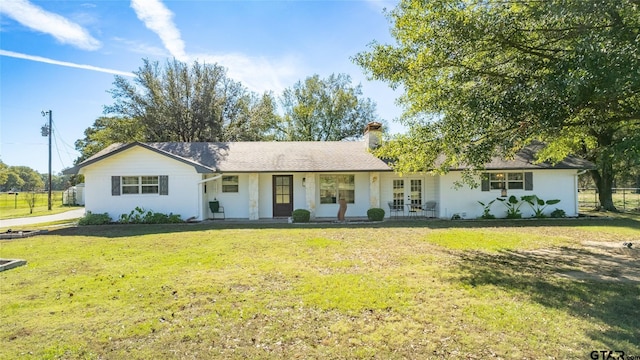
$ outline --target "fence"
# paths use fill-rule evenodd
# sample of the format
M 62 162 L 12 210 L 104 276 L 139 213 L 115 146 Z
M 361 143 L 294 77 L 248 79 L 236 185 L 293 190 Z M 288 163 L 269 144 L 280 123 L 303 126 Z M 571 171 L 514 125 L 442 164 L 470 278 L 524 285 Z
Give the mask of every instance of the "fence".
M 640 188 L 613 188 L 612 191 L 613 192 L 612 197 L 614 204 L 619 211 L 629 211 L 640 212 Z M 580 188 L 578 193 L 579 205 L 580 208 L 595 208 L 600 206 L 600 202 L 598 198 L 598 191 L 594 188 Z

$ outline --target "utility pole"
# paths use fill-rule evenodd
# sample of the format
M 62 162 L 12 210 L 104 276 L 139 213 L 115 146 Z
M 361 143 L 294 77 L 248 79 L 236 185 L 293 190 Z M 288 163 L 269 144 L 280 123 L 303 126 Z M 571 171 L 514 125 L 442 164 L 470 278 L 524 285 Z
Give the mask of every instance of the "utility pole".
M 52 110 L 42 111 L 41 113 L 43 117 L 49 114 L 49 119 L 48 126 L 44 125 L 42 129 L 42 136 L 48 136 L 48 181 L 48 210 L 51 211 L 52 209 L 52 152 L 51 154 L 52 146 Z

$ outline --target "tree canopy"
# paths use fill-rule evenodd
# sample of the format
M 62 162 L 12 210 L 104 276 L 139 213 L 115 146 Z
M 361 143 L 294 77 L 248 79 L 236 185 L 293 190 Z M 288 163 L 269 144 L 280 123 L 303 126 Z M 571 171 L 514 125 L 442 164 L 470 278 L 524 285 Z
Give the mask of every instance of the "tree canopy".
M 640 153 L 640 51 L 638 44 L 640 25 L 640 2 L 633 0 L 558 0 L 538 1 L 516 0 L 401 0 L 398 6 L 388 14 L 396 43 L 392 45 L 373 43 L 369 51 L 358 54 L 354 60 L 373 77 L 405 90 L 399 101 L 407 109 L 403 118 L 409 128 L 409 133 L 398 137 L 382 148 L 381 155 L 395 159 L 394 166 L 401 171 L 438 169 L 443 172 L 462 163 L 480 168 L 494 155 L 508 157 L 532 141 L 543 141 L 548 147 L 539 155 L 541 160 L 557 161 L 571 153 L 581 155 L 598 165 L 591 173 L 599 189 L 601 205 L 615 211 L 610 191 L 615 169 L 627 157 L 638 157 Z M 440 164 L 435 162 L 442 154 L 446 160 Z
M 25 166 L 8 166 L 0 161 L 0 188 L 4 191 L 34 191 L 44 189 L 45 183 L 40 175 L 34 170 Z
M 352 86 L 350 76 L 343 74 L 333 74 L 324 80 L 317 75 L 306 78 L 304 82 L 299 81 L 292 87 L 284 90 L 281 99 L 284 114 L 275 130 L 276 138 L 281 140 L 298 141 L 336 141 L 360 137 L 367 123 L 378 120 L 376 113 L 375 103 L 369 99 L 362 96 L 361 85 Z
M 372 121 L 382 121 L 377 118 L 374 102 L 362 96 L 361 85 L 352 86 L 350 77 L 344 74 L 332 75 L 325 79 L 315 75 L 297 83 L 292 87 L 284 90 L 280 98 L 281 109 L 272 92 L 260 94 L 249 91 L 238 82 L 227 78 L 225 69 L 219 65 L 194 62 L 191 66 L 177 60 L 169 61 L 163 66 L 156 62 L 143 60 L 143 64 L 135 73 L 133 83 L 121 76 L 115 76 L 114 88 L 110 90 L 115 103 L 104 107 L 105 116 L 96 119 L 93 125 L 84 131 L 85 137 L 76 141 L 75 146 L 81 154 L 76 163 L 83 161 L 113 143 L 174 141 L 195 142 L 238 141 L 299 141 L 304 140 L 319 141 L 353 139 L 361 136 L 365 125 Z
M 191 65 L 175 60 L 166 62 L 163 67 L 158 63 L 143 59 L 143 65 L 135 73 L 136 77 L 132 83 L 122 76 L 115 76 L 114 88 L 109 91 L 114 99 L 114 104 L 105 107 L 105 113 L 123 119 L 132 119 L 143 131 L 145 141 L 183 141 L 187 142 L 241 140 L 255 140 L 256 133 L 260 133 L 265 126 L 265 122 L 272 120 L 273 105 L 275 101 L 268 92 L 260 96 L 247 90 L 242 84 L 227 77 L 225 68 L 216 64 L 203 64 L 196 61 Z

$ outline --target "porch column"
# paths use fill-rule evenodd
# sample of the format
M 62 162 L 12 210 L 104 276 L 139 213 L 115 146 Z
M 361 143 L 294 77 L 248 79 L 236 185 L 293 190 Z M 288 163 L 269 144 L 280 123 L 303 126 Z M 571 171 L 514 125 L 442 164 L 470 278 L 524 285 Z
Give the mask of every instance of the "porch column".
M 305 193 L 307 210 L 310 212 L 311 219 L 315 219 L 316 213 L 315 214 L 316 208 L 316 177 L 315 173 L 305 173 Z
M 259 220 L 259 173 L 250 173 L 249 176 L 248 186 L 249 200 L 249 220 Z
M 380 208 L 380 176 L 379 172 L 369 172 L 369 183 L 370 205 L 371 208 Z

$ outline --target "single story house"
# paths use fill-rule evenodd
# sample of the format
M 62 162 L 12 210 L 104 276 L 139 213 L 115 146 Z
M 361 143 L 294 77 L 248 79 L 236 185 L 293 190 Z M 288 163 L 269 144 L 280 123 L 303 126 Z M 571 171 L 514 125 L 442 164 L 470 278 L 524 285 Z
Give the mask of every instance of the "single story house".
M 223 209 L 225 218 L 250 219 L 289 217 L 294 209 L 308 209 L 313 218 L 336 218 L 341 200 L 347 203 L 346 218 L 366 217 L 369 208 L 384 208 L 387 217 L 414 215 L 413 207 L 429 202 L 435 205 L 431 217 L 450 218 L 456 214 L 462 218 L 475 218 L 482 215 L 483 208 L 477 201 L 487 202 L 504 195 L 536 195 L 542 199 L 560 199 L 559 203 L 550 207 L 549 212 L 557 208 L 564 210 L 567 216 L 578 216 L 578 193 L 577 178 L 580 171 L 593 166 L 588 162 L 571 156 L 556 165 L 534 163 L 533 151 L 522 151 L 512 160 L 496 159 L 487 165 L 484 180 L 479 188 L 455 187 L 461 179 L 461 171 L 451 171 L 445 175 L 422 174 L 398 175 L 384 161 L 372 155 L 369 149 L 378 146 L 381 134 L 381 124 L 372 122 L 366 127 L 364 141 L 318 142 L 248 142 L 186 143 L 178 142 L 113 144 L 73 168 L 65 170 L 64 174 L 83 174 L 85 179 L 85 209 L 93 213 L 108 213 L 114 220 L 138 207 L 156 212 L 178 214 L 184 219 L 204 220 L 216 217 L 208 203 L 216 200 Z M 491 212 L 498 217 L 504 216 L 506 208 L 496 201 Z M 533 213 L 523 205 L 523 218 Z

